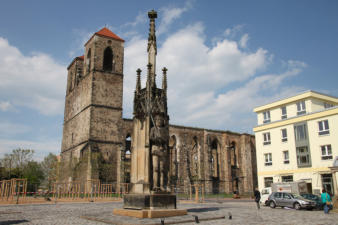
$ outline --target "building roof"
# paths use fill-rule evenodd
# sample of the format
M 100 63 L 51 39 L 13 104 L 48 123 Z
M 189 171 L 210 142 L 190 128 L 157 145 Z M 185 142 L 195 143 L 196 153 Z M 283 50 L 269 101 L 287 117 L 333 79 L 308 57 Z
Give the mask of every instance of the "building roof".
M 67 70 L 70 68 L 73 63 L 77 60 L 82 60 L 83 62 L 84 58 L 84 55 L 76 57 L 75 57 L 72 61 L 67 68 Z
M 110 30 L 107 28 L 105 27 L 103 28 L 99 31 L 93 34 L 91 38 L 87 41 L 85 45 L 87 45 L 88 41 L 89 43 L 91 39 L 96 35 L 106 37 L 112 38 L 116 40 L 124 42 L 125 41 Z
M 282 106 L 283 105 L 298 101 L 304 99 L 311 98 L 315 98 L 326 101 L 330 103 L 333 103 L 338 104 L 338 98 L 333 96 L 328 95 L 314 91 L 310 90 L 308 90 L 297 95 L 282 99 L 265 105 L 256 107 L 253 111 L 257 113 L 263 111 L 273 108 Z

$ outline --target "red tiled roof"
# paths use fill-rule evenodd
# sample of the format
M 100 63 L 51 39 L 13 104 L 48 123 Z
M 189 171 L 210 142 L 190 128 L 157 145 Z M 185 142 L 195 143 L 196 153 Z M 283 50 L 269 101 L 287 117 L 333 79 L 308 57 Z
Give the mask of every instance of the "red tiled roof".
M 84 60 L 84 55 L 76 57 L 75 57 L 67 68 L 67 70 L 70 68 L 73 63 L 77 60 Z
M 95 35 L 96 35 L 112 38 L 116 40 L 124 42 L 124 40 L 119 37 L 107 28 L 105 27 L 103 28 L 99 31 L 97 32 L 93 35 L 92 36 L 86 43 L 85 46 L 87 45 L 94 36 Z
M 124 41 L 123 39 L 122 39 L 107 28 L 105 27 L 103 28 L 99 31 L 95 33 L 95 34 L 108 37 L 113 38 L 117 40 L 125 42 Z

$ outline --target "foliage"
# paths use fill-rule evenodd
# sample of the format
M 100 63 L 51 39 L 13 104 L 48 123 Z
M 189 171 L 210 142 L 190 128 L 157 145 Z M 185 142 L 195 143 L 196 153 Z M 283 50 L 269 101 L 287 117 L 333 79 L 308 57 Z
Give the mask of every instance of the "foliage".
M 57 176 L 58 164 L 58 160 L 56 155 L 52 153 L 49 153 L 44 159 L 41 163 L 41 168 L 43 172 L 44 177 L 43 184 L 46 187 L 50 188 L 52 184 L 52 183 L 56 182 Z
M 47 156 L 44 159 L 41 163 L 37 162 L 33 160 L 34 150 L 17 148 L 19 149 L 14 149 L 11 153 L 7 153 L 0 160 L 1 167 L 0 168 L 0 180 L 18 178 L 23 178 L 27 179 L 27 191 L 37 191 L 37 190 L 43 182 L 45 186 L 49 186 L 53 182 L 55 182 L 57 173 L 57 156 L 51 153 Z
M 32 161 L 30 161 L 25 167 L 24 169 L 22 178 L 26 178 L 27 180 L 27 191 L 30 192 L 36 192 L 37 190 L 44 178 L 44 172 L 41 166 L 38 162 Z
M 103 157 L 101 153 L 96 153 L 98 154 L 97 156 L 98 158 L 97 163 L 98 163 L 97 167 L 99 174 L 99 179 L 104 182 L 112 182 L 114 177 L 113 174 L 114 167 L 116 167 L 117 166 L 113 164 L 108 161 L 106 161 Z
M 18 178 L 22 177 L 23 171 L 25 166 L 32 160 L 34 152 L 34 150 L 27 149 L 23 149 L 17 148 L 19 149 L 14 149 L 11 154 L 6 153 L 2 159 L 0 160 L 1 164 L 5 169 L 5 174 L 4 179 Z

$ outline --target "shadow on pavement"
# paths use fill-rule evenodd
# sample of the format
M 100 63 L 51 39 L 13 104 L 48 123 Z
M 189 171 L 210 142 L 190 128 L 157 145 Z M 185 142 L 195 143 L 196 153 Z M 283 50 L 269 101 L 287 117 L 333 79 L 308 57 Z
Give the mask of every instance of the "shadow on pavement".
M 208 208 L 195 208 L 187 209 L 188 212 L 205 212 L 212 211 L 216 211 L 220 209 L 219 207 L 210 207 Z
M 4 221 L 0 222 L 0 225 L 7 225 L 18 224 L 22 223 L 29 222 L 28 220 L 6 220 L 8 221 Z

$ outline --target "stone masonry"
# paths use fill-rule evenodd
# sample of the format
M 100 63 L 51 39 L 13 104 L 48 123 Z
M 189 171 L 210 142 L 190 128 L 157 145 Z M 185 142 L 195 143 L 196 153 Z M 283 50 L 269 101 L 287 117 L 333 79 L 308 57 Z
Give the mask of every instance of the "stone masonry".
M 59 182 L 65 182 L 74 181 L 85 182 L 89 180 L 98 179 L 102 182 L 116 182 L 117 184 L 130 182 L 130 161 L 132 153 L 133 129 L 133 120 L 122 118 L 124 40 L 106 28 L 103 28 L 92 36 L 85 45 L 85 56 L 76 57 L 69 66 L 65 102 L 64 121 Z M 169 125 L 169 141 L 170 167 L 168 177 L 170 185 L 188 189 L 190 184 L 204 184 L 207 192 L 220 193 L 232 193 L 236 191 L 242 194 L 252 194 L 257 182 L 255 140 L 253 135 L 235 133 L 230 131 L 214 130 L 173 125 Z

